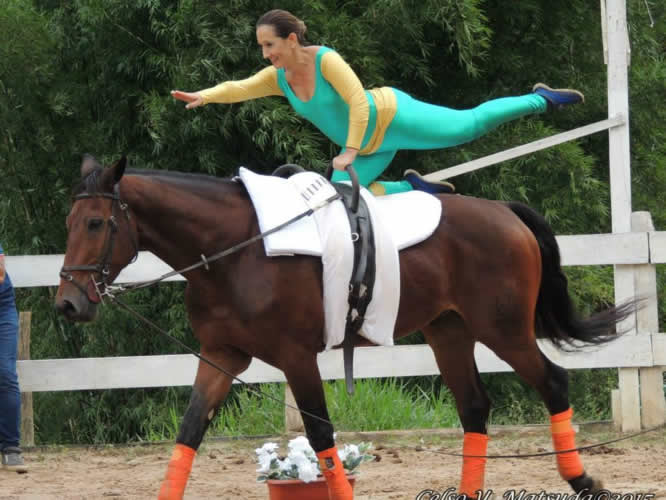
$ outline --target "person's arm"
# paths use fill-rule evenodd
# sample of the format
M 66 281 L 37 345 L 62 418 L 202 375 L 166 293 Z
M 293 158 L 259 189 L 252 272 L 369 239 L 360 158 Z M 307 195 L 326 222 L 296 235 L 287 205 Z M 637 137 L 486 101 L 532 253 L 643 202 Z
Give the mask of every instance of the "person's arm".
M 203 104 L 214 103 L 234 103 L 269 96 L 284 95 L 278 84 L 277 77 L 277 71 L 275 67 L 269 66 L 260 71 L 254 75 L 246 79 L 238 81 L 230 81 L 224 82 L 214 87 L 200 91 L 199 92 L 203 99 Z
M 323 55 L 321 63 L 322 74 L 349 106 L 349 127 L 346 145 L 347 150 L 346 155 L 353 161 L 360 148 L 367 128 L 369 116 L 369 104 L 361 82 L 353 70 L 342 58 L 338 53 L 331 51 Z
M 6 274 L 5 267 L 5 259 L 4 252 L 3 254 L 1 250 L 0 252 L 0 284 L 4 283 L 5 278 Z
M 260 71 L 251 77 L 244 80 L 224 82 L 216 86 L 196 92 L 192 93 L 175 90 L 171 91 L 171 95 L 176 99 L 187 102 L 186 108 L 190 109 L 210 103 L 234 103 L 262 97 L 278 95 L 284 95 L 277 82 L 277 71 L 272 65 Z

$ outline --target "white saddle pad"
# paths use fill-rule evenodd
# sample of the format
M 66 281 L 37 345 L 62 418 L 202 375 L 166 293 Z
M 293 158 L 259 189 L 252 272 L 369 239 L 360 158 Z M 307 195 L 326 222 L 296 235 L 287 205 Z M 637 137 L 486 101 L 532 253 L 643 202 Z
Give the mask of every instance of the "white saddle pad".
M 415 191 L 377 198 L 364 188 L 360 191 L 369 208 L 375 238 L 376 260 L 376 276 L 372 299 L 368 307 L 360 334 L 377 345 L 393 345 L 393 335 L 399 302 L 400 280 L 398 251 L 424 240 L 433 233 L 441 218 L 441 204 L 437 198 L 425 193 Z M 323 267 L 325 323 L 325 341 L 327 350 L 343 341 L 348 308 L 348 292 L 353 266 L 353 246 L 347 215 L 341 201 L 335 201 L 315 211 L 313 215 L 305 217 L 264 238 L 264 246 L 268 256 L 303 254 L 322 257 Z M 256 174 L 241 166 L 239 176 L 248 190 L 256 211 L 261 232 L 265 232 L 314 207 L 336 193 L 332 185 L 318 173 L 308 172 L 293 175 L 288 179 Z

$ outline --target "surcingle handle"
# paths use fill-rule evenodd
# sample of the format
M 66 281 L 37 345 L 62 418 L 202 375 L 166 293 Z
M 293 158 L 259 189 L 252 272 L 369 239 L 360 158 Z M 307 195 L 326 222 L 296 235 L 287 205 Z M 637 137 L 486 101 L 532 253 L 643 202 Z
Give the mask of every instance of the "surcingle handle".
M 350 206 L 350 210 L 355 214 L 358 210 L 360 194 L 360 185 L 358 176 L 352 164 L 350 164 L 345 167 L 346 172 L 348 173 L 351 180 L 352 188 L 352 198 Z M 333 173 L 333 167 L 332 162 L 328 165 L 325 175 L 326 179 L 331 180 Z

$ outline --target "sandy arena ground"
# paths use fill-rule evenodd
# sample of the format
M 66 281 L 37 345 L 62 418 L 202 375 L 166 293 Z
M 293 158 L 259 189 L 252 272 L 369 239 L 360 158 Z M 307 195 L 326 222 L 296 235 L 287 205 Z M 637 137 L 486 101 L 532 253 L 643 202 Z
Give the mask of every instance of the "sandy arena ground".
M 0 499 L 152 499 L 156 498 L 173 444 L 139 446 L 120 446 L 99 448 L 53 447 L 27 450 L 24 455 L 31 471 L 22 475 L 0 471 Z M 384 433 L 339 433 L 338 444 L 372 441 L 379 460 L 362 465 L 355 489 L 355 500 L 415 499 L 421 490 L 430 489 L 442 493 L 459 483 L 460 458 L 434 453 L 428 450 L 460 452 L 461 432 L 448 430 Z M 657 431 L 625 441 L 582 452 L 583 463 L 590 474 L 602 479 L 610 492 L 625 494 L 614 497 L 623 500 L 639 500 L 639 493 L 652 494 L 641 498 L 666 498 L 666 429 Z M 197 456 L 186 492 L 185 499 L 268 499 L 267 485 L 255 482 L 255 448 L 267 441 L 279 441 L 284 451 L 288 436 L 268 439 L 206 440 Z M 493 491 L 491 498 L 508 498 L 505 493 L 512 490 L 530 493 L 571 493 L 566 483 L 559 478 L 553 456 L 527 459 L 489 459 L 486 469 L 486 488 Z M 536 453 L 552 450 L 547 427 L 536 426 L 527 428 L 505 428 L 492 430 L 488 454 Z M 578 433 L 578 445 L 592 444 L 619 437 L 607 427 L 596 430 L 586 427 Z M 537 500 L 538 496 L 523 496 L 523 500 Z

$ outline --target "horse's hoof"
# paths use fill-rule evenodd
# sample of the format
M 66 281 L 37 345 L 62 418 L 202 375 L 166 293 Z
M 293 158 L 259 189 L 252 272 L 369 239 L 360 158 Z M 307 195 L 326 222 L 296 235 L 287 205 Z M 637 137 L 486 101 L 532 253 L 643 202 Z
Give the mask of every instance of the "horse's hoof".
M 568 481 L 573 490 L 577 493 L 588 494 L 593 494 L 603 490 L 603 484 L 599 479 L 594 479 L 589 476 L 584 472 L 581 476 Z

